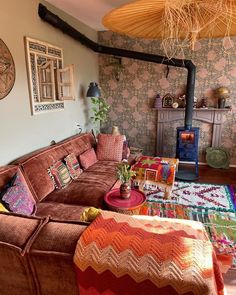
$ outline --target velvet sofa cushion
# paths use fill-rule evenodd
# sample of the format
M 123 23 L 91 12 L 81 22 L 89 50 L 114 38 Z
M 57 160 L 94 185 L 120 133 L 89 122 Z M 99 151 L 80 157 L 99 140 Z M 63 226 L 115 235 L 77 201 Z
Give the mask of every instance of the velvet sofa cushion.
M 44 222 L 41 218 L 29 217 L 11 213 L 6 213 L 0 212 L 0 255 L 1 259 L 0 276 L 0 295 L 23 295 L 27 295 L 38 294 L 35 286 L 35 282 L 27 258 L 27 252 L 34 238 L 43 226 Z
M 78 294 L 73 267 L 73 255 L 76 244 L 81 234 L 87 226 L 87 223 L 74 221 L 73 223 L 69 222 L 54 221 L 48 218 L 44 218 L 28 217 L 12 213 L 0 213 L 0 249 L 1 265 L 0 269 L 1 295 L 12 295 L 52 294 L 62 295 L 67 294 L 76 295 Z
M 121 161 L 122 159 L 123 145 L 125 138 L 123 135 L 103 134 L 98 134 L 98 140 L 96 152 L 98 160 L 117 161 Z
M 12 212 L 28 215 L 32 215 L 35 211 L 35 207 L 36 203 L 30 190 L 21 171 L 20 167 L 16 173 L 13 177 L 0 192 L 0 200 L 4 205 L 4 207 L 8 210 Z
M 88 168 L 94 164 L 98 161 L 97 158 L 96 154 L 93 148 L 92 148 L 88 150 L 83 153 L 79 156 L 80 163 L 83 169 L 87 169 Z
M 77 158 L 78 158 L 79 155 L 88 150 L 94 147 L 96 144 L 95 140 L 92 134 L 90 133 L 84 133 L 86 134 L 77 135 L 69 138 L 59 143 L 60 144 L 64 147 L 68 154 L 74 153 Z
M 49 194 L 42 202 L 59 202 L 67 204 L 75 204 L 83 206 L 93 206 L 99 208 L 103 208 L 103 200 L 104 196 L 113 186 L 117 180 L 117 176 L 116 172 L 117 162 L 99 161 L 93 165 L 86 170 L 80 175 L 78 179 L 73 181 L 69 186 L 62 190 L 56 190 Z
M 75 277 L 73 259 L 76 244 L 82 233 L 86 228 L 88 224 L 77 222 L 64 222 L 49 220 L 49 221 L 42 230 L 33 243 L 29 253 L 29 258 L 32 271 L 37 279 L 38 286 L 40 286 L 40 292 L 36 294 L 65 295 L 78 295 L 78 291 Z
M 55 202 L 42 202 L 37 204 L 37 216 L 43 217 L 50 216 L 54 219 L 65 221 L 79 221 L 82 214 L 87 207 L 85 206 L 76 205 L 70 204 L 66 204 Z

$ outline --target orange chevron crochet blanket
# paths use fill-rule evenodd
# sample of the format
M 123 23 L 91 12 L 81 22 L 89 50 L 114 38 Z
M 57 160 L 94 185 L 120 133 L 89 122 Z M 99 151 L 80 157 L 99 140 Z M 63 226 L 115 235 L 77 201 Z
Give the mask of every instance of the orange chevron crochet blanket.
M 223 281 L 215 255 L 214 251 L 202 224 L 194 221 L 162 218 L 146 216 L 130 216 L 112 212 L 103 211 L 83 233 L 77 244 L 74 259 L 80 295 L 123 295 L 127 294 L 136 295 L 162 294 L 175 295 L 224 295 Z

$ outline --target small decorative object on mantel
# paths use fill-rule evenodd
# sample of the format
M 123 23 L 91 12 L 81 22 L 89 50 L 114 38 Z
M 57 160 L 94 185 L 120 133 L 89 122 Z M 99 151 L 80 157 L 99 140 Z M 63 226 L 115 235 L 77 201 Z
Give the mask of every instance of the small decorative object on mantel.
M 173 103 L 175 99 L 175 97 L 169 93 L 167 93 L 162 99 L 162 107 L 165 108 L 171 108 Z
M 208 98 L 207 97 L 203 97 L 201 100 L 199 107 L 199 108 L 203 108 L 207 109 L 208 107 Z
M 230 160 L 230 154 L 228 150 L 223 147 L 214 148 L 212 147 L 208 147 L 206 150 L 206 161 L 209 166 L 215 168 L 229 168 Z
M 185 108 L 186 102 L 186 95 L 184 94 L 180 96 L 179 96 L 177 100 L 177 101 L 179 105 L 178 107 L 181 108 Z
M 175 109 L 179 107 L 179 106 L 178 102 L 174 102 L 172 105 L 172 108 L 176 108 Z
M 218 99 L 218 108 L 225 108 L 226 99 L 229 98 L 229 92 L 230 92 L 228 88 L 226 87 L 221 87 L 217 88 L 215 92 L 216 92 L 216 95 Z
M 0 41 L 0 100 L 7 96 L 11 90 L 14 84 L 15 80 L 15 67 L 13 59 L 11 54 L 8 48 L 1 38 Z
M 162 100 L 159 94 L 157 93 L 156 97 L 155 98 L 154 108 L 162 108 Z
M 131 187 L 131 178 L 136 175 L 135 171 L 133 171 L 131 170 L 131 166 L 128 164 L 123 162 L 119 164 L 118 163 L 117 171 L 117 175 L 122 184 L 120 186 L 120 197 L 126 199 L 127 199 L 130 197 Z

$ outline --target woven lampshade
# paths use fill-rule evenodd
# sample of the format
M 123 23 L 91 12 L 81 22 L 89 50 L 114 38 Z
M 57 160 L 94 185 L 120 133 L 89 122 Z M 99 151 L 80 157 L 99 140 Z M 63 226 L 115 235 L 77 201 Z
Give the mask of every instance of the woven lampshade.
M 186 40 L 191 47 L 198 38 L 212 38 L 236 35 L 236 0 L 138 0 L 115 9 L 108 13 L 103 19 L 104 26 L 115 32 L 133 37 L 136 37 L 166 40 L 168 45 L 168 40 Z

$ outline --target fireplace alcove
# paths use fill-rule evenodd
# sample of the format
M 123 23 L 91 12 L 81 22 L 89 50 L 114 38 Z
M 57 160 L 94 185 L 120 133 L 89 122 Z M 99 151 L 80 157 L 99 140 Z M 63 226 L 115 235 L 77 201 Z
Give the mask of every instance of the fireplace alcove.
M 221 144 L 221 138 L 223 118 L 224 114 L 231 109 L 227 109 L 207 108 L 205 109 L 195 108 L 193 112 L 193 119 L 199 121 L 205 122 L 213 125 L 212 131 L 211 142 L 211 147 L 219 147 Z M 185 109 L 163 108 L 153 108 L 157 113 L 157 117 L 156 140 L 156 156 L 164 156 L 164 132 L 166 123 L 178 120 L 184 119 L 185 113 Z

